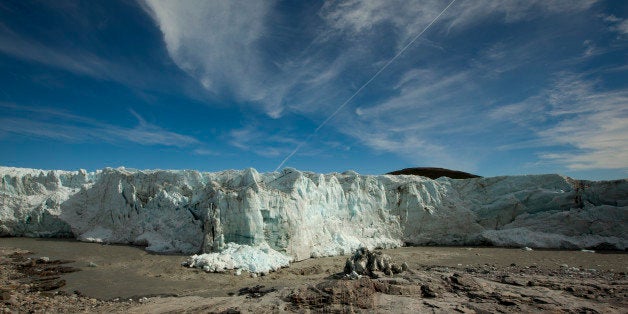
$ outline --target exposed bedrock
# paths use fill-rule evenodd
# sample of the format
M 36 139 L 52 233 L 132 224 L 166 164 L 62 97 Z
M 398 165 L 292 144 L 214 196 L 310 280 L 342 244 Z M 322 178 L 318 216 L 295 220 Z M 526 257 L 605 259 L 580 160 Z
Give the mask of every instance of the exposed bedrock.
M 194 171 L 132 170 L 121 168 L 92 172 L 80 171 L 53 171 L 0 167 L 0 235 L 40 237 L 74 236 L 85 241 L 146 245 L 151 251 L 192 253 L 217 251 L 230 242 L 249 246 L 266 245 L 297 260 L 320 256 L 348 254 L 360 247 L 396 247 L 404 244 L 463 245 L 485 244 L 553 248 L 610 248 L 625 250 L 628 245 L 628 179 L 596 182 L 575 180 L 559 175 L 509 176 L 458 180 L 445 178 L 434 180 L 416 176 L 366 176 L 353 172 L 322 174 L 286 169 L 280 172 L 260 174 L 253 169 L 207 173 Z

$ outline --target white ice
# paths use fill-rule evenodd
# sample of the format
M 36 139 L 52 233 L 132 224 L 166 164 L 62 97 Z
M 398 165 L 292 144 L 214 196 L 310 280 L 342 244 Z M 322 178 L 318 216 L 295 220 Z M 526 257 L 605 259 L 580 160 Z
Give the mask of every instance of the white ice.
M 97 172 L 44 170 L 0 167 L 0 236 L 21 236 L 40 237 L 73 236 L 83 241 L 136 244 L 155 252 L 213 253 L 205 257 L 197 257 L 198 264 L 219 269 L 218 262 L 231 261 L 236 268 L 254 271 L 266 267 L 270 269 L 284 266 L 285 258 L 276 258 L 276 253 L 293 260 L 347 254 L 361 246 L 390 248 L 405 245 L 474 245 L 485 244 L 539 248 L 610 248 L 625 250 L 628 246 L 628 179 L 612 181 L 580 181 L 558 175 L 509 176 L 460 180 L 442 178 L 435 180 L 417 176 L 361 175 L 354 172 L 319 174 L 292 169 L 262 174 L 252 169 L 216 172 L 116 169 L 108 168 Z M 240 266 L 236 251 L 251 259 L 268 254 L 264 265 Z

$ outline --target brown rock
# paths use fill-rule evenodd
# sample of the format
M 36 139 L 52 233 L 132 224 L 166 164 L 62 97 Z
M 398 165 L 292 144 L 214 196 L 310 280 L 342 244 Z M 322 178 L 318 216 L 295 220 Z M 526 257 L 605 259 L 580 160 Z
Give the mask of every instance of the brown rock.
M 381 272 L 387 276 L 391 276 L 402 272 L 408 268 L 406 262 L 399 266 L 393 262 L 390 256 L 379 251 L 371 251 L 365 248 L 360 248 L 355 252 L 351 258 L 346 261 L 344 269 L 344 274 L 351 274 L 354 270 L 357 274 L 370 276 L 374 278 L 384 277 L 379 273 Z
M 503 276 L 501 282 L 503 283 L 516 286 L 525 286 L 526 284 L 522 281 L 517 279 L 510 276 Z
M 8 291 L 2 291 L 0 294 L 0 300 L 9 300 L 11 297 L 11 293 Z
M 438 295 L 431 286 L 427 285 L 422 285 L 421 288 L 421 293 L 423 297 L 428 298 L 436 298 Z

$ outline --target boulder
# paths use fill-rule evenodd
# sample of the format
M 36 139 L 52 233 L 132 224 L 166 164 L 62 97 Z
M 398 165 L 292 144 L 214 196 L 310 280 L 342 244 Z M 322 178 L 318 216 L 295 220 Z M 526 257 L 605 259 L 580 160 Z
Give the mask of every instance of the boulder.
M 378 250 L 372 251 L 363 247 L 355 251 L 351 258 L 347 259 L 344 269 L 344 273 L 351 278 L 356 277 L 355 274 L 363 276 L 368 276 L 374 278 L 385 276 L 390 276 L 401 273 L 409 268 L 405 262 L 401 264 L 393 262 L 390 256 Z

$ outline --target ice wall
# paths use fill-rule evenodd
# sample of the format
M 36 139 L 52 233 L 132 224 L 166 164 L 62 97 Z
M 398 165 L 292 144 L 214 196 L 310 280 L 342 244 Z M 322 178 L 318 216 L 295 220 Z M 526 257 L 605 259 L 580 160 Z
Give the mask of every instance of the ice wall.
M 581 248 L 600 247 L 624 250 L 628 247 L 628 180 L 596 182 L 578 181 L 558 175 L 512 176 L 458 180 L 443 178 L 436 180 L 413 176 L 364 176 L 354 172 L 319 174 L 288 169 L 278 172 L 260 174 L 253 169 L 207 173 L 192 171 L 142 171 L 117 168 L 88 173 L 84 171 L 49 171 L 0 167 L 0 235 L 41 237 L 72 236 L 88 241 L 145 245 L 152 251 L 190 253 L 219 251 L 228 243 L 253 246 L 265 246 L 299 260 L 311 257 L 344 254 L 361 246 L 376 247 L 392 247 L 409 244 L 460 245 L 486 244 L 556 248 Z

